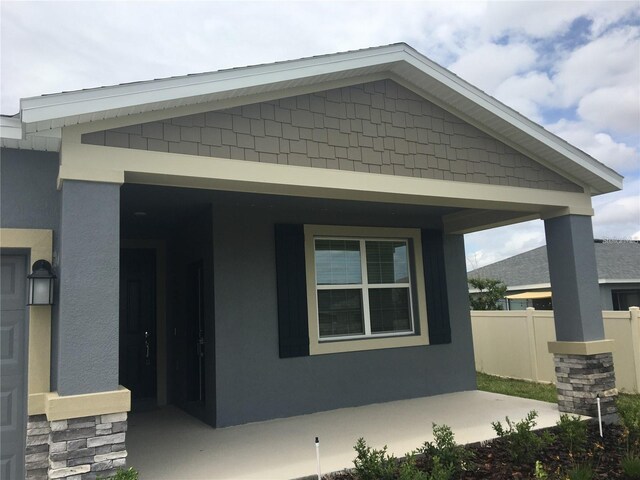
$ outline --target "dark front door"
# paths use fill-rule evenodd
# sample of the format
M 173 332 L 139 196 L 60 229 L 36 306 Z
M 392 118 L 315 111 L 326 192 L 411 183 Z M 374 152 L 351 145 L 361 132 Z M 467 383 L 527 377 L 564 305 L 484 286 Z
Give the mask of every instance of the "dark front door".
M 187 398 L 189 402 L 198 402 L 204 405 L 205 399 L 205 334 L 204 311 L 204 280 L 203 261 L 198 261 L 189 265 L 187 275 L 187 316 L 188 320 L 187 327 L 187 382 L 188 394 Z
M 155 405 L 156 393 L 156 315 L 155 306 L 156 302 L 155 281 L 155 251 L 150 249 L 122 249 L 120 267 L 120 357 L 119 375 L 121 384 L 131 390 L 134 407 L 150 403 Z
M 26 256 L 2 255 L 0 259 L 0 381 L 0 442 L 1 446 L 0 465 L 0 478 L 10 480 L 24 478 L 26 415 L 26 337 L 27 333 L 26 300 Z

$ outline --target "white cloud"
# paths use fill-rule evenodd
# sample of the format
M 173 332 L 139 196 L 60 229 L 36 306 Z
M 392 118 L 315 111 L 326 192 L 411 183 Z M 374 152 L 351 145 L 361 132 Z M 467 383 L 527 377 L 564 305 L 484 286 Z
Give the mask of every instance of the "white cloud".
M 594 234 L 595 238 L 630 238 L 637 234 L 640 227 L 640 177 L 636 176 L 640 173 L 638 170 L 635 177 L 625 178 L 624 183 L 623 190 L 616 192 L 596 197 L 593 200 L 595 214 L 593 218 Z
M 553 84 L 545 72 L 532 71 L 525 74 L 510 77 L 503 81 L 496 89 L 494 94 L 497 99 L 510 106 L 520 113 L 528 117 L 537 122 L 540 122 L 542 118 L 540 110 L 540 104 L 546 102 L 555 89 Z
M 467 268 L 471 270 L 481 267 L 538 247 L 545 244 L 544 223 L 538 220 L 518 224 L 465 235 L 465 247 L 467 254 Z
M 580 117 L 587 121 L 596 128 L 635 134 L 640 134 L 640 82 L 634 86 L 623 86 L 600 88 L 584 96 L 579 102 L 578 111 Z
M 612 31 L 570 53 L 567 58 L 556 66 L 557 74 L 552 78 L 558 89 L 558 94 L 553 101 L 563 107 L 575 106 L 583 96 L 600 88 L 622 86 L 636 86 L 640 80 L 640 27 L 623 27 Z
M 609 134 L 605 133 L 599 132 L 583 122 L 571 122 L 562 120 L 554 124 L 546 126 L 548 129 L 573 145 L 581 149 L 601 162 L 623 174 L 626 172 L 638 172 L 640 168 L 640 158 L 638 150 L 624 143 L 615 141 Z
M 501 45 L 486 43 L 471 50 L 459 57 L 453 64 L 449 65 L 449 69 L 467 81 L 489 93 L 492 94 L 498 86 L 508 78 L 514 75 L 525 71 L 534 65 L 537 55 L 535 51 L 531 46 L 522 43 L 518 44 Z

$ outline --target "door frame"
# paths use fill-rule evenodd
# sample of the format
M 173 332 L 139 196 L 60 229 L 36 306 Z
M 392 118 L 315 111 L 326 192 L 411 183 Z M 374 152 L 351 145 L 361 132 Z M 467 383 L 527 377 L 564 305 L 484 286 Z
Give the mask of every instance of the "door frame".
M 45 406 L 50 389 L 51 359 L 51 319 L 52 315 L 50 306 L 27 306 L 27 325 L 28 345 L 26 350 L 27 358 L 27 392 L 28 396 L 27 409 L 27 415 L 45 414 Z M 29 273 L 33 261 L 40 259 L 46 260 L 56 267 L 53 251 L 53 231 L 49 229 L 0 228 L 0 248 L 9 251 L 26 253 L 27 257 L 27 273 Z
M 158 406 L 162 406 L 167 405 L 167 359 L 166 304 L 166 241 L 157 239 L 121 239 L 120 244 L 120 249 L 146 249 L 155 251 L 155 265 L 156 279 L 155 283 L 156 295 L 156 398 Z

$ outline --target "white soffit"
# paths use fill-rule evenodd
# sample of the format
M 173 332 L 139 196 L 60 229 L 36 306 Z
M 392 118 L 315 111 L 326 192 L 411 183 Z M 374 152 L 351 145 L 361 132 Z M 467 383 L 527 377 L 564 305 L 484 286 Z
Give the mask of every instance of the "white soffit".
M 394 44 L 381 47 L 227 70 L 33 97 L 21 100 L 21 116 L 27 134 L 106 119 L 260 94 L 269 94 L 286 97 L 289 90 L 300 87 L 317 87 L 318 91 L 331 82 L 382 75 L 395 80 L 517 149 L 523 153 L 589 186 L 594 195 L 622 189 L 622 177 L 613 170 L 455 75 L 405 44 Z
M 60 150 L 61 138 L 61 133 L 60 129 L 49 130 L 35 134 L 31 134 L 23 135 L 23 125 L 19 117 L 12 117 L 0 116 L 0 146 L 3 148 L 8 148 L 28 150 L 49 151 L 56 152 Z

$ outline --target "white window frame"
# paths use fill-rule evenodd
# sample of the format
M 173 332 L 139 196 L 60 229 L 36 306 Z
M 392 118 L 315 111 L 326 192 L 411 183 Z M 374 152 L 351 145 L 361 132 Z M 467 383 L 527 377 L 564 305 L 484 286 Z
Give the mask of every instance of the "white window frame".
M 355 227 L 316 225 L 305 225 L 305 254 L 310 351 L 311 355 L 390 348 L 421 346 L 428 345 L 428 328 L 420 230 L 401 228 Z M 317 300 L 317 290 L 341 289 L 361 289 L 363 297 L 363 313 L 365 317 L 365 334 L 319 338 L 319 318 Z M 349 285 L 317 285 L 315 266 L 315 241 L 318 239 L 359 240 L 360 244 L 362 283 Z M 368 284 L 366 268 L 366 254 L 364 250 L 366 240 L 379 241 L 406 241 L 409 249 L 408 256 L 409 283 L 389 284 Z M 371 333 L 368 296 L 368 288 L 408 288 L 410 297 L 411 331 Z M 414 309 L 414 301 L 418 307 Z

